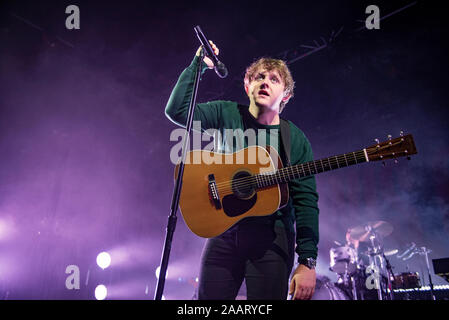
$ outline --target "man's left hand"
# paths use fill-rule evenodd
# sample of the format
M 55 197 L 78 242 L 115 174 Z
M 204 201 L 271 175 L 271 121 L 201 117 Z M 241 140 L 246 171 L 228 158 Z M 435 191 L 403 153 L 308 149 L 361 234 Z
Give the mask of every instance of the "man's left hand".
M 292 295 L 292 300 L 310 300 L 312 297 L 315 289 L 316 281 L 316 272 L 314 269 L 310 269 L 306 266 L 300 264 L 294 272 L 290 282 L 289 294 Z

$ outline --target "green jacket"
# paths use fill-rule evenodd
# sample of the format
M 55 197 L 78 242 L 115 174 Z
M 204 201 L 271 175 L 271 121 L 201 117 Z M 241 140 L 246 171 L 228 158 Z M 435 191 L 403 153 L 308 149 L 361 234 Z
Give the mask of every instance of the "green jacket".
M 317 245 L 319 240 L 318 219 L 319 211 L 317 203 L 318 199 L 315 177 L 311 176 L 290 181 L 289 188 L 290 198 L 287 206 L 276 212 L 276 225 L 284 227 L 291 232 L 295 232 L 294 226 L 296 221 L 296 251 L 300 259 L 311 257 L 317 259 Z M 201 128 L 204 132 L 209 129 L 215 129 L 221 133 L 215 140 L 215 152 L 234 152 L 247 146 L 247 139 L 234 135 L 232 145 L 226 134 L 231 129 L 244 131 L 252 127 L 257 133 L 259 129 L 264 129 L 268 132 L 273 129 L 275 133 L 280 132 L 280 125 L 262 125 L 248 112 L 248 106 L 243 106 L 231 101 L 212 101 L 210 102 L 197 104 L 194 115 L 194 121 L 201 121 Z M 195 57 L 190 66 L 182 72 L 172 92 L 165 110 L 166 116 L 172 121 L 178 125 L 185 127 L 188 109 L 193 90 L 195 72 L 199 58 Z M 291 133 L 291 164 L 293 165 L 314 160 L 310 143 L 302 131 L 289 121 Z M 266 145 L 274 145 L 270 141 L 270 133 L 260 137 L 266 139 Z M 202 62 L 203 74 L 208 67 Z M 274 146 L 275 147 L 281 146 L 279 139 Z M 280 135 L 272 135 L 279 138 Z

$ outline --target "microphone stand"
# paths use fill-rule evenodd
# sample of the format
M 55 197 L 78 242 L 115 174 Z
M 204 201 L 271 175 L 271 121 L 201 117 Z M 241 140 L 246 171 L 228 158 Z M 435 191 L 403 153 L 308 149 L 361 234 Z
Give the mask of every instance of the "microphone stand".
M 199 60 L 195 75 L 193 92 L 189 107 L 185 133 L 183 143 L 181 162 L 179 163 L 177 176 L 173 193 L 171 205 L 171 209 L 166 230 L 166 236 L 161 259 L 160 269 L 157 286 L 154 299 L 157 300 L 161 300 L 164 288 L 166 275 L 173 237 L 177 221 L 177 214 L 182 186 L 182 181 L 188 142 L 190 139 L 190 134 L 192 126 L 194 110 L 196 105 L 196 101 L 201 72 L 202 63 L 204 56 L 204 48 L 200 52 Z

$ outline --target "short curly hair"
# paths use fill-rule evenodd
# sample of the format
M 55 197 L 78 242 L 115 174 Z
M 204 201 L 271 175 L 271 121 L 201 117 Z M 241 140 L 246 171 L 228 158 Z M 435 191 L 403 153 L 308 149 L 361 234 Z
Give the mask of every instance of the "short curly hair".
M 244 78 L 244 84 L 249 85 L 251 81 L 253 81 L 257 71 L 262 67 L 268 71 L 276 70 L 279 74 L 283 81 L 285 86 L 284 95 L 290 95 L 290 98 L 292 98 L 294 94 L 295 83 L 293 79 L 290 71 L 285 61 L 278 59 L 271 58 L 267 57 L 262 57 L 257 60 L 247 67 L 246 72 Z M 280 102 L 280 107 L 279 114 L 283 111 L 287 102 Z

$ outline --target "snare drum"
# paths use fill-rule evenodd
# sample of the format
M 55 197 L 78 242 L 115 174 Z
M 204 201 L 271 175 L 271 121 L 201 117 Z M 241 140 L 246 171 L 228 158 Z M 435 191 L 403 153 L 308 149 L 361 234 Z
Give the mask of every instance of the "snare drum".
M 330 248 L 330 263 L 331 265 L 330 270 L 340 275 L 346 274 L 353 275 L 357 270 L 357 254 L 355 249 L 351 247 L 345 246 L 334 248 Z

